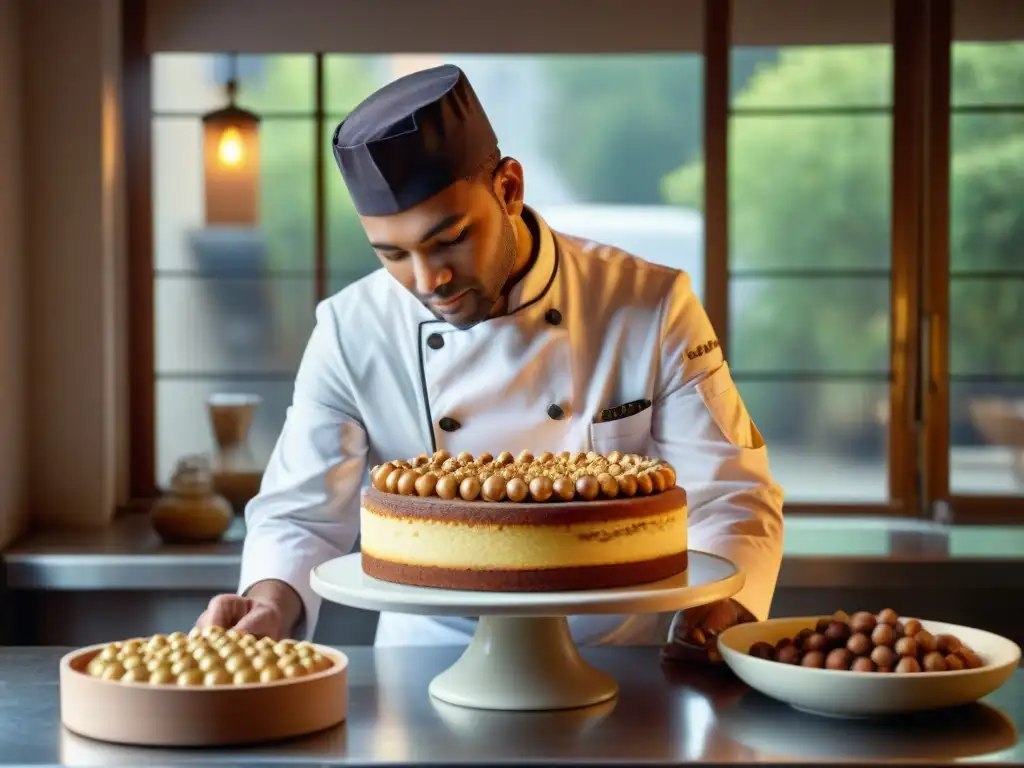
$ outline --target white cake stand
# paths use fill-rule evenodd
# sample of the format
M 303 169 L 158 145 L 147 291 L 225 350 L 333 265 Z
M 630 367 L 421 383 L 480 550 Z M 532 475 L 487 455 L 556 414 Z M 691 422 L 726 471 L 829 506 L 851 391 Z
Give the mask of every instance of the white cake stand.
M 428 690 L 433 697 L 453 705 L 494 710 L 552 710 L 582 707 L 604 702 L 618 695 L 616 680 L 582 660 L 570 633 L 566 616 L 581 614 L 616 614 L 668 612 L 699 606 L 731 597 L 743 587 L 744 575 L 734 564 L 716 556 L 690 550 L 688 572 L 659 582 L 619 589 L 538 593 L 460 591 L 405 586 L 375 579 L 363 573 L 359 552 L 326 562 L 311 571 L 312 589 L 328 601 L 363 609 L 421 615 L 480 617 L 474 636 L 458 662 L 432 680 Z

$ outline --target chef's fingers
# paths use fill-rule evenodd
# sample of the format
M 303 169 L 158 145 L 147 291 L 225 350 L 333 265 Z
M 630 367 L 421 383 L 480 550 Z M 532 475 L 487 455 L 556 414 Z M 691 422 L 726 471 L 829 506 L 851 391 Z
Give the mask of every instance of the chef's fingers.
M 244 632 L 262 637 L 269 637 L 274 640 L 280 640 L 284 634 L 280 612 L 270 606 L 255 601 L 250 609 L 233 624 L 233 628 L 240 632 Z
M 738 621 L 739 616 L 734 603 L 727 600 L 713 604 L 702 618 L 699 626 L 706 632 L 718 633 L 734 625 Z
M 705 617 L 710 609 L 710 606 L 700 606 L 695 608 L 684 610 L 675 615 L 671 624 L 669 638 L 670 642 L 687 642 L 702 646 L 703 640 L 693 636 L 701 626 Z
M 225 629 L 233 627 L 251 608 L 252 600 L 237 595 L 224 594 L 213 597 L 207 608 L 197 622 L 197 627 L 204 629 L 214 625 Z

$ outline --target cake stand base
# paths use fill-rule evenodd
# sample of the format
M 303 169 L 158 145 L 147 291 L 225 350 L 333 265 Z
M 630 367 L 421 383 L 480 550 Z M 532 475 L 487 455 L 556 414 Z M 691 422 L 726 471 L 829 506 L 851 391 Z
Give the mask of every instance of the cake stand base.
M 429 694 L 449 704 L 477 709 L 534 711 L 580 708 L 608 701 L 618 694 L 618 685 L 613 678 L 589 664 L 580 656 L 565 617 L 521 617 L 481 616 L 472 640 L 458 661 L 430 683 Z

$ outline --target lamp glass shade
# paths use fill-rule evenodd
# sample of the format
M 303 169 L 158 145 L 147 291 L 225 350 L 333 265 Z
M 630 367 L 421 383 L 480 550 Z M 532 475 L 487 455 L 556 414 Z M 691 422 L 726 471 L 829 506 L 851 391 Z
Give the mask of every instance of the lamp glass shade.
M 231 106 L 203 116 L 204 148 L 204 177 L 206 225 L 257 226 L 259 217 L 260 142 L 259 117 L 246 110 Z

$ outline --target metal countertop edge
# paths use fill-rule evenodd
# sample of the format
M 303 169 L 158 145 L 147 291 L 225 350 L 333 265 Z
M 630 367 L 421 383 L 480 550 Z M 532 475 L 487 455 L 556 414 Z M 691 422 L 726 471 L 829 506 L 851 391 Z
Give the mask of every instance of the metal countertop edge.
M 240 554 L 142 554 L 16 553 L 0 557 L 5 573 L 2 583 L 7 589 L 22 590 L 89 591 L 115 590 L 134 591 L 219 591 L 236 589 L 240 571 Z M 1024 559 L 951 558 L 947 559 L 840 556 L 793 556 L 784 557 L 778 585 L 782 589 L 823 588 L 912 588 L 916 586 L 991 589 L 993 583 L 1024 584 Z

